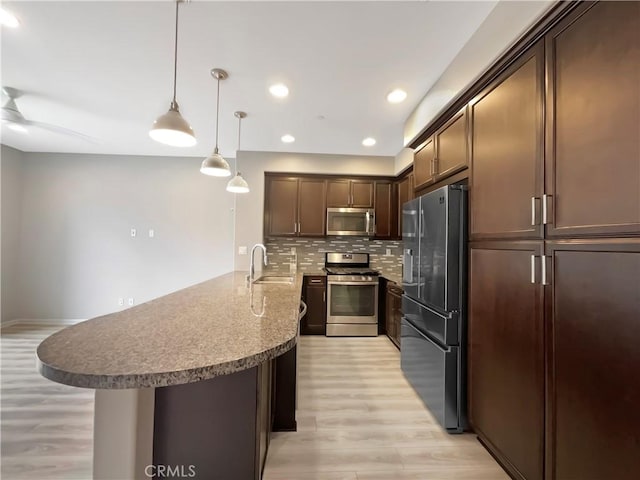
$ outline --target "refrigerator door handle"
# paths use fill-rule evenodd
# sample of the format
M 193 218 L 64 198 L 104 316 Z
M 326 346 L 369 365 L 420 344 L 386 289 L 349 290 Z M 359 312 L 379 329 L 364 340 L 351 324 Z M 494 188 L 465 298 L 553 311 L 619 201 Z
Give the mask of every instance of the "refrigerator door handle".
M 413 253 L 411 249 L 404 249 L 404 256 L 403 263 L 404 267 L 403 274 L 403 280 L 407 283 L 413 283 Z

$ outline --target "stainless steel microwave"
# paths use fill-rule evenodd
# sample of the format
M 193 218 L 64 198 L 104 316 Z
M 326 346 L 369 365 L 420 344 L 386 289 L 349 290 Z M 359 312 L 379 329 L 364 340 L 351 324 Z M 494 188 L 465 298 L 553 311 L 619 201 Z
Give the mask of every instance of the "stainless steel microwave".
M 375 232 L 375 220 L 374 209 L 362 208 L 327 208 L 327 235 L 340 236 L 373 236 Z

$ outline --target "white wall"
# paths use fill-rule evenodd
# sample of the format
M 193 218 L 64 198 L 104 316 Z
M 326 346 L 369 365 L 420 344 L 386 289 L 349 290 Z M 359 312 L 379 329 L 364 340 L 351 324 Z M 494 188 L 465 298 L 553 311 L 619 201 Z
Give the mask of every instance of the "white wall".
M 15 318 L 19 315 L 19 301 L 18 288 L 20 271 L 18 263 L 20 252 L 20 240 L 19 236 L 20 228 L 23 176 L 23 153 L 2 144 L 0 154 L 1 198 L 0 202 L 1 228 L 1 285 L 0 289 L 1 305 L 1 318 L 2 322 Z
M 553 0 L 523 1 L 503 1 L 498 3 L 485 20 L 416 107 L 405 123 L 404 132 L 404 145 L 410 144 L 438 115 L 461 92 L 471 85 L 535 23 L 554 4 Z
M 237 195 L 236 213 L 235 248 L 235 270 L 248 270 L 249 260 L 248 255 L 238 255 L 238 246 L 246 246 L 250 249 L 255 243 L 262 242 L 263 238 L 264 178 L 264 172 L 283 172 L 354 175 L 376 175 L 389 176 L 394 175 L 394 157 L 365 157 L 341 155 L 302 154 L 241 151 L 237 153 L 240 170 L 250 186 L 250 190 L 248 194 Z M 255 266 L 258 267 L 258 259 Z
M 395 156 L 394 163 L 394 174 L 397 175 L 408 167 L 413 164 L 414 156 L 414 151 L 409 148 L 404 148 Z
M 17 302 L 20 307 L 10 315 L 25 318 L 87 318 L 121 309 L 116 299 L 132 297 L 139 303 L 233 270 L 233 195 L 225 191 L 226 180 L 204 176 L 199 173 L 199 158 L 23 153 L 23 179 L 18 268 L 21 272 Z M 130 228 L 137 228 L 137 238 L 130 238 Z M 154 229 L 156 238 L 149 238 L 148 229 Z M 3 197 L 3 224 L 5 220 L 5 205 Z

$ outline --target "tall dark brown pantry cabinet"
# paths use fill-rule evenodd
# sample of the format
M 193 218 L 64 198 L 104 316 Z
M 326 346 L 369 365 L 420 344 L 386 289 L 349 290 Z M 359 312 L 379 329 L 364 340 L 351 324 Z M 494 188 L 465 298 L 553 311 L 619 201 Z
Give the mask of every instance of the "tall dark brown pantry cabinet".
M 469 354 L 468 402 L 470 422 L 480 440 L 515 480 L 632 480 L 640 473 L 640 318 L 640 2 L 604 2 L 564 3 L 563 17 L 550 20 L 538 34 L 539 38 L 473 95 L 468 106 L 470 137 Z

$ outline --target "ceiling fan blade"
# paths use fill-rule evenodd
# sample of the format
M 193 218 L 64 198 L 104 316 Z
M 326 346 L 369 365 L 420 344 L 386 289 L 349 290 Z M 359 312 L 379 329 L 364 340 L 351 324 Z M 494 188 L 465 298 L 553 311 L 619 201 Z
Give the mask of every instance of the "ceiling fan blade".
M 99 142 L 94 137 L 88 136 L 79 132 L 62 127 L 42 122 L 27 120 L 25 120 L 25 124 L 29 126 L 33 126 L 56 133 L 64 135 L 72 136 L 81 139 L 90 143 L 96 144 Z

